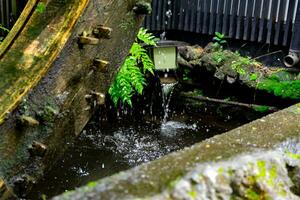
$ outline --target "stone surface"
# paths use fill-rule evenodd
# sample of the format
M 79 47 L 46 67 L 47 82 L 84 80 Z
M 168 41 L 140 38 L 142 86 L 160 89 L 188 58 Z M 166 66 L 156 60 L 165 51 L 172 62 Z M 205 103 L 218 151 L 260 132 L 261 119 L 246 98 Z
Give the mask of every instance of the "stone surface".
M 211 72 L 211 77 L 227 82 L 231 84 L 236 83 L 258 90 L 262 90 L 282 98 L 293 99 L 300 99 L 300 80 L 299 71 L 290 71 L 282 67 L 268 67 L 252 58 L 240 55 L 239 53 L 221 48 L 214 48 L 212 43 L 209 43 L 204 49 L 204 50 L 197 46 L 184 46 L 179 48 L 179 54 L 178 61 L 181 67 L 186 67 L 199 73 L 199 70 L 203 72 Z M 197 73 L 191 73 L 195 77 L 189 77 L 192 78 L 197 77 Z
M 183 58 L 189 62 L 190 61 L 195 60 L 201 58 L 204 52 L 204 49 L 201 47 L 197 45 L 193 46 L 180 46 L 178 47 L 178 51 L 179 55 L 183 57 Z

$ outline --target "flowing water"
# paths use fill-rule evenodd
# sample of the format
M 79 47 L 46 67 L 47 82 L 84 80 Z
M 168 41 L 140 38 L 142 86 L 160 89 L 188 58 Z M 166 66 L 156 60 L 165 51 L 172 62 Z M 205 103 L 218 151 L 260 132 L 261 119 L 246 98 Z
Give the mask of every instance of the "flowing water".
M 167 121 L 170 110 L 169 108 L 172 95 L 176 85 L 177 85 L 177 82 L 173 82 L 175 83 L 168 83 L 162 84 L 162 101 L 162 106 L 164 111 L 164 115 L 163 119 L 162 124 L 165 124 Z
M 113 121 L 109 120 L 93 120 L 85 129 L 72 147 L 66 152 L 64 157 L 47 173 L 42 181 L 40 181 L 29 196 L 30 199 L 36 199 L 43 194 L 49 197 L 60 194 L 66 190 L 70 190 L 96 180 L 133 167 L 159 158 L 165 155 L 192 145 L 198 142 L 236 127 L 241 123 L 234 121 L 223 121 L 211 115 L 178 111 L 170 107 L 171 97 L 176 83 L 162 85 L 164 115 L 162 119 L 154 120 L 155 118 L 145 118 L 137 120 L 130 116 Z

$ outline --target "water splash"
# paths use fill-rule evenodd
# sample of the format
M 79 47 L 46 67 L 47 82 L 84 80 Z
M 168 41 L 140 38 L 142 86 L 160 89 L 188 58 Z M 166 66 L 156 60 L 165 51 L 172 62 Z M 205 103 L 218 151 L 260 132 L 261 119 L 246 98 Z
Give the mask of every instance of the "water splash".
M 178 145 L 173 145 L 166 143 L 162 140 L 160 140 L 156 134 L 141 135 L 139 131 L 134 129 L 127 130 L 117 131 L 112 135 L 105 136 L 104 140 L 106 147 L 110 149 L 114 153 L 121 155 L 122 159 L 120 161 L 126 162 L 130 166 L 134 166 L 154 160 L 161 157 L 166 154 L 172 151 L 179 149 Z
M 186 124 L 186 123 L 175 121 L 168 121 L 166 122 L 161 124 L 161 126 L 160 135 L 166 137 L 175 137 L 179 136 L 183 132 L 187 130 L 196 131 L 197 131 L 197 124 L 195 123 L 191 125 Z
M 173 82 L 175 83 L 166 83 L 162 84 L 162 94 L 163 100 L 162 105 L 164 113 L 164 118 L 163 116 L 162 124 L 164 124 L 166 123 L 169 116 L 170 109 L 169 108 L 170 103 L 171 99 L 174 89 L 178 82 Z

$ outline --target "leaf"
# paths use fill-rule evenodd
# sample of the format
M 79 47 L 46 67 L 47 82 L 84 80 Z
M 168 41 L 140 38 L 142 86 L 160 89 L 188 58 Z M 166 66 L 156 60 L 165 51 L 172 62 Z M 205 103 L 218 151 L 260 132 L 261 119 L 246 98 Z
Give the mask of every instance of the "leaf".
M 39 13 L 44 13 L 46 9 L 46 5 L 42 2 L 39 2 L 36 7 L 36 11 Z
M 225 37 L 224 34 L 219 33 L 221 32 L 215 32 L 215 34 L 219 39 L 223 39 Z
M 137 38 L 144 43 L 152 46 L 156 46 L 156 42 L 158 41 L 158 38 L 154 38 L 156 37 L 151 33 L 147 33 L 147 30 L 143 28 L 140 28 L 139 32 L 138 33 Z
M 250 75 L 250 80 L 252 81 L 256 81 L 258 79 L 258 75 L 255 73 L 254 73 Z
M 147 33 L 146 29 L 140 28 L 136 41 L 133 44 L 130 50 L 129 54 L 120 68 L 118 73 L 113 83 L 109 89 L 109 94 L 116 107 L 120 102 L 124 105 L 128 105 L 132 108 L 132 102 L 131 98 L 135 93 L 141 95 L 143 94 L 144 87 L 146 83 L 145 73 L 149 72 L 154 75 L 154 65 L 151 59 L 147 53 L 146 49 L 145 49 L 137 42 L 142 42 L 149 45 L 155 46 L 157 40 L 151 33 Z
M 222 40 L 221 39 L 217 37 L 214 37 L 213 40 L 218 41 L 218 42 Z
M 0 30 L 2 30 L 6 32 L 9 32 L 10 30 L 6 28 L 2 25 L 0 23 Z

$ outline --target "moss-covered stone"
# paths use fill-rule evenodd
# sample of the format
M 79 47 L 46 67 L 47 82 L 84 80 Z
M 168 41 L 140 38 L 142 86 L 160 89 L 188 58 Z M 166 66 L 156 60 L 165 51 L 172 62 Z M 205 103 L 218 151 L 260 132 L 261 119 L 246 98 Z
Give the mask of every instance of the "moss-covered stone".
M 271 77 L 263 80 L 257 84 L 257 88 L 261 90 L 265 90 L 268 92 L 280 97 L 294 99 L 300 99 L 300 80 L 283 81 L 277 80 L 272 77 Z
M 190 68 L 201 68 L 214 73 L 214 77 L 221 80 L 225 80 L 230 83 L 237 82 L 241 84 L 257 90 L 262 90 L 279 97 L 291 99 L 300 99 L 300 73 L 291 72 L 287 71 L 283 68 L 269 68 L 249 57 L 242 56 L 238 53 L 218 48 L 205 48 L 205 50 L 198 59 L 185 58 L 189 53 L 181 50 L 182 54 L 179 60 L 181 65 Z M 196 47 L 190 46 L 181 48 L 192 53 Z

